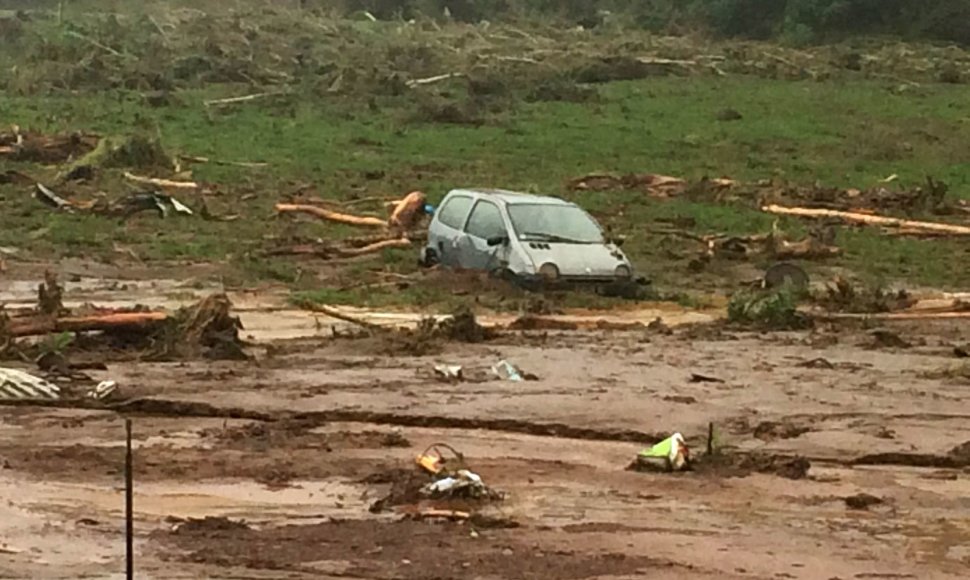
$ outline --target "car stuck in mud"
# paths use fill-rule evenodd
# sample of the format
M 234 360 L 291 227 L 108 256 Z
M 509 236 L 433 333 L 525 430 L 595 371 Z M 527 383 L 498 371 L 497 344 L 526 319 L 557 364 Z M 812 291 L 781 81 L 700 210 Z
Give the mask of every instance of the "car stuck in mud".
M 577 205 L 558 198 L 496 189 L 456 189 L 448 193 L 430 224 L 427 246 L 422 250 L 422 262 L 425 266 L 440 265 L 458 269 L 481 270 L 531 289 L 588 286 L 612 294 L 633 294 L 642 281 L 636 279 L 632 264 L 619 247 L 620 240 L 609 239 L 594 218 Z

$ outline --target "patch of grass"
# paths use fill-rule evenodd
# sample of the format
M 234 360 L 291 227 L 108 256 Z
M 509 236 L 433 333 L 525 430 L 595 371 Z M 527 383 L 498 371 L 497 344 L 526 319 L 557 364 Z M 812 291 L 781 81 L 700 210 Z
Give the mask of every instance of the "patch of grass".
M 24 248 L 37 258 L 116 256 L 115 244 L 129 246 L 142 260 L 198 260 L 240 265 L 246 278 L 265 279 L 302 287 L 317 268 L 311 261 L 299 265 L 311 275 L 298 281 L 297 268 L 284 258 L 256 258 L 266 246 L 291 239 L 338 238 L 354 230 L 334 224 L 273 217 L 272 204 L 304 183 L 312 183 L 321 197 L 332 200 L 395 195 L 422 188 L 435 204 L 454 186 L 497 186 L 562 196 L 575 201 L 628 239 L 624 248 L 639 269 L 670 293 L 696 289 L 699 277 L 725 287 L 716 267 L 696 276 L 688 270 L 689 255 L 672 257 L 649 230 L 663 220 L 689 220 L 691 232 L 739 235 L 768 232 L 776 218 L 759 212 L 749 200 L 733 203 L 691 198 L 657 200 L 638 192 L 570 192 L 564 188 L 567 178 L 593 171 L 664 173 L 693 179 L 724 175 L 743 180 L 772 178 L 845 187 L 867 187 L 894 173 L 905 183 L 919 183 L 928 174 L 950 183 L 950 197 L 970 198 L 969 136 L 962 121 L 970 116 L 962 86 L 926 83 L 917 90 L 900 92 L 892 82 L 856 79 L 809 82 L 775 80 L 735 74 L 724 78 L 700 76 L 654 78 L 598 84 L 596 99 L 572 92 L 563 76 L 546 78 L 546 91 L 496 114 L 486 110 L 481 126 L 413 119 L 421 105 L 414 90 L 382 91 L 369 100 L 319 89 L 319 70 L 287 95 L 212 112 L 202 104 L 206 99 L 244 94 L 252 89 L 233 82 L 197 82 L 158 106 L 147 105 L 139 87 L 39 96 L 3 95 L 0 117 L 40 131 L 92 130 L 107 135 L 143 131 L 158 136 L 168 153 L 211 157 L 220 161 L 266 161 L 265 169 L 203 164 L 191 166 L 193 179 L 218 185 L 218 193 L 205 199 L 216 215 L 239 214 L 238 222 L 215 222 L 196 218 L 163 220 L 147 213 L 125 222 L 90 216 L 55 214 L 31 198 L 27 187 L 0 184 L 0 245 Z M 966 241 L 891 238 L 869 229 L 844 229 L 837 235 L 843 256 L 811 269 L 847 268 L 861 275 L 951 289 L 970 285 Z M 302 297 L 332 304 L 444 306 L 470 300 L 438 287 L 420 285 L 340 290 L 333 287 L 306 292 Z M 437 89 L 434 105 L 496 93 L 504 96 L 509 89 L 484 78 L 478 85 L 444 84 Z M 118 170 L 111 170 L 94 186 L 67 185 L 57 188 L 64 196 L 84 199 L 101 190 L 118 197 L 127 191 Z M 418 248 L 382 254 L 385 269 L 393 272 L 412 273 Z M 613 307 L 619 302 L 580 294 L 562 299 L 564 304 L 590 308 Z M 52 180 L 57 168 L 3 164 L 45 180 Z M 805 222 L 781 218 L 782 230 L 796 237 L 805 231 Z M 383 25 L 366 28 L 362 42 L 380 43 Z M 743 118 L 729 123 L 716 120 L 726 106 L 737 110 Z M 435 58 L 429 57 L 421 74 L 436 74 Z M 194 208 L 200 203 L 194 194 L 176 196 Z M 583 42 L 609 43 L 606 37 L 591 37 Z M 352 275 L 354 264 L 340 267 Z

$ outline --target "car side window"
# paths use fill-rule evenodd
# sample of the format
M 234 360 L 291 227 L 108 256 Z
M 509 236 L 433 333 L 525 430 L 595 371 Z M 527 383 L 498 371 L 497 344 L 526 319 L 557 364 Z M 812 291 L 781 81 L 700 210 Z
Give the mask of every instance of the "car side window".
M 507 229 L 501 214 L 499 208 L 491 202 L 479 201 L 474 207 L 466 228 L 466 232 L 471 235 L 483 239 L 488 239 L 494 237 L 507 235 Z
M 453 196 L 438 212 L 438 220 L 442 223 L 452 228 L 460 230 L 464 224 L 472 202 L 472 198 L 463 196 Z

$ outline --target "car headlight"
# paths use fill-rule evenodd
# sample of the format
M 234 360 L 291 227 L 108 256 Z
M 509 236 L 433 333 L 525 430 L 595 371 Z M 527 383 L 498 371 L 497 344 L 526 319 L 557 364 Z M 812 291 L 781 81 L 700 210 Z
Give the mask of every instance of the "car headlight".
M 614 273 L 615 277 L 624 279 L 628 279 L 632 276 L 632 272 L 630 267 L 626 265 L 622 264 L 616 267 Z
M 560 274 L 558 267 L 552 263 L 544 263 L 538 270 L 539 275 L 547 280 L 557 280 Z

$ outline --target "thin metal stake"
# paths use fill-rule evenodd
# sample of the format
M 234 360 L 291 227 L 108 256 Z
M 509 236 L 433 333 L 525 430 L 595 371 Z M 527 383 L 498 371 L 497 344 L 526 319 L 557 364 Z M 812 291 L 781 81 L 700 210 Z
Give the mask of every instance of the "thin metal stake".
M 133 534 L 133 471 L 132 448 L 132 423 L 130 419 L 125 419 L 126 437 L 125 484 L 126 520 L 126 576 L 127 580 L 134 580 L 134 573 Z

